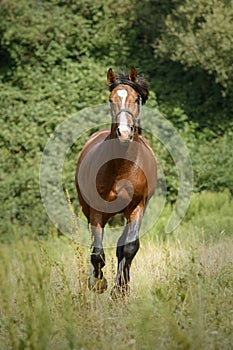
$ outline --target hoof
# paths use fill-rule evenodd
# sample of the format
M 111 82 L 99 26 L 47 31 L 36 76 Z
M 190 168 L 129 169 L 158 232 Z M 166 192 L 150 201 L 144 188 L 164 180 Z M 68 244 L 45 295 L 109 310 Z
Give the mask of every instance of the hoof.
M 90 277 L 88 281 L 88 286 L 91 291 L 101 294 L 106 291 L 108 284 L 107 286 L 107 281 L 103 276 L 102 279 L 94 278 Z
M 129 285 L 122 286 L 116 285 L 112 288 L 110 295 L 110 299 L 115 302 L 124 301 L 126 301 L 129 297 L 130 293 L 130 289 Z

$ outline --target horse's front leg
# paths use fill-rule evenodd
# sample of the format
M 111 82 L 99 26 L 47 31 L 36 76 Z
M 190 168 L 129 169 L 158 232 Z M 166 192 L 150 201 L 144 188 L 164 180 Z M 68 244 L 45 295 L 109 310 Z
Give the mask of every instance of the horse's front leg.
M 141 224 L 143 209 L 137 208 L 130 216 L 127 224 L 122 235 L 118 241 L 116 254 L 118 259 L 118 267 L 116 279 L 116 283 L 112 291 L 112 296 L 116 298 L 119 294 L 123 296 L 127 295 L 129 293 L 130 271 L 131 263 L 137 252 L 139 248 L 139 231 Z
M 95 223 L 95 225 L 91 225 L 91 229 L 93 238 L 93 241 L 91 247 L 91 275 L 89 279 L 88 284 L 89 289 L 95 292 L 99 293 L 103 293 L 107 288 L 107 282 L 103 275 L 102 269 L 105 265 L 105 256 L 103 247 L 102 243 L 103 239 L 103 228 L 101 224 L 99 224 Z

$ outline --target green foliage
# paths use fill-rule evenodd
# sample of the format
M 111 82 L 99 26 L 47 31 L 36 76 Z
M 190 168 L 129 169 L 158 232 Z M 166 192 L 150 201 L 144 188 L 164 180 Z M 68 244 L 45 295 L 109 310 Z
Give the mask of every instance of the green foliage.
M 231 131 L 227 132 L 222 136 L 208 140 L 207 140 L 209 132 L 207 130 L 205 134 L 201 134 L 198 136 L 196 148 L 192 150 L 192 154 L 193 166 L 194 164 L 196 190 L 200 191 L 205 190 L 220 191 L 224 191 L 225 188 L 228 188 L 231 194 L 233 194 L 233 183 L 232 174 L 233 170 L 232 155 L 232 137 L 233 135 Z
M 225 87 L 231 84 L 233 73 L 233 58 L 232 54 L 233 50 L 232 31 L 232 25 L 233 7 L 231 1 L 205 0 L 197 0 L 195 1 L 187 0 L 175 8 L 166 18 L 166 29 L 158 46 L 158 53 L 168 55 L 170 59 L 179 62 L 188 67 L 200 67 L 212 74 L 216 75 L 216 81 L 220 83 Z
M 203 233 L 203 239 L 211 241 L 215 239 L 221 239 L 221 237 L 225 237 L 227 235 L 231 236 L 232 232 L 233 222 L 232 214 L 233 204 L 232 197 L 229 191 L 218 193 L 203 191 L 203 192 L 194 194 L 191 200 L 190 206 L 188 210 L 187 214 L 185 218 L 185 222 L 189 225 L 191 231 L 191 226 L 194 222 L 196 227 L 202 229 Z
M 158 36 L 154 40 L 155 57 L 156 57 L 154 68 L 157 78 L 153 83 L 155 89 L 159 92 L 158 96 L 160 105 L 163 109 L 168 110 L 172 107 L 177 107 L 182 108 L 192 121 L 199 122 L 200 128 L 207 127 L 215 131 L 224 133 L 231 123 L 232 129 L 232 67 L 232 49 L 233 45 L 232 40 L 232 25 L 231 25 L 233 9 L 231 1 L 219 1 L 215 0 L 201 1 L 188 1 L 176 2 L 167 13 L 163 23 L 164 25 Z
M 126 36 L 123 33 L 123 29 L 127 24 L 131 17 L 131 11 L 132 3 L 129 1 L 108 1 L 98 0 L 92 1 L 88 0 L 63 2 L 58 1 L 44 1 L 38 2 L 33 0 L 19 2 L 6 0 L 2 5 L 0 14 L 5 20 L 1 22 L 0 30 L 2 33 L 1 43 L 2 51 L 9 52 L 10 56 L 17 66 L 24 64 L 36 65 L 40 64 L 46 72 L 51 66 L 58 65 L 65 60 L 69 58 L 79 62 L 85 57 L 97 58 L 99 60 L 106 60 L 111 62 L 117 58 L 118 52 L 118 47 L 124 48 L 121 54 L 124 58 L 127 54 Z M 116 24 L 116 17 L 118 20 Z
M 1 173 L 1 179 L 4 184 L 1 188 L 1 200 L 4 205 L 4 209 L 1 214 L 2 231 L 9 232 L 10 223 L 25 225 L 30 225 L 41 234 L 46 233 L 47 228 L 43 226 L 48 219 L 42 207 L 39 189 L 39 168 L 41 155 L 49 137 L 54 130 L 69 114 L 87 106 L 91 99 L 93 103 L 102 102 L 108 97 L 106 93 L 99 94 L 99 91 L 105 91 L 105 77 L 91 60 L 79 64 L 69 61 L 60 67 L 54 68 L 49 78 L 38 70 L 37 72 L 30 70 L 22 71 L 21 83 L 25 88 L 12 87 L 9 83 L 5 83 L 1 95 L 1 117 L 3 124 L 0 133 L 2 168 Z M 92 88 L 86 89 L 87 80 Z M 74 173 L 75 165 L 70 171 Z M 32 212 L 38 213 L 35 217 Z M 77 154 L 73 158 L 77 160 Z M 94 74 L 91 72 L 95 69 Z
M 165 61 L 159 63 L 156 68 L 156 79 L 152 79 L 153 88 L 156 92 L 160 109 L 166 117 L 176 124 L 176 120 L 172 117 L 173 113 L 173 110 L 177 108 L 181 110 L 187 115 L 190 122 L 198 123 L 198 129 L 201 130 L 207 128 L 217 134 L 223 134 L 227 129 L 232 128 L 232 121 L 231 119 L 232 101 L 230 89 L 226 97 L 223 96 L 221 86 L 215 83 L 214 77 L 208 74 L 205 70 L 195 67 L 187 69 L 179 63 L 165 60 Z
M 231 119 L 232 113 L 231 58 L 231 39 L 229 26 L 232 9 L 230 2 L 208 1 L 205 7 L 203 1 L 193 3 L 168 0 L 163 2 L 151 1 L 95 0 L 67 1 L 3 0 L 0 7 L 0 97 L 2 126 L 0 132 L 1 158 L 1 181 L 0 198 L 2 205 L 0 216 L 0 229 L 9 239 L 17 229 L 23 234 L 31 227 L 34 233 L 47 234 L 49 223 L 41 202 L 39 187 L 39 165 L 45 145 L 57 126 L 68 117 L 87 107 L 109 101 L 106 86 L 106 71 L 111 65 L 116 69 L 129 69 L 133 64 L 149 79 L 151 92 L 147 107 L 156 108 L 178 128 L 190 151 L 194 167 L 196 190 L 208 190 L 221 191 L 228 187 L 232 193 L 231 162 Z M 151 138 L 153 148 L 162 160 L 168 186 L 168 196 L 170 201 L 175 202 L 177 191 L 177 173 L 170 155 Z M 89 135 L 83 135 L 71 149 L 64 166 L 63 185 L 71 191 L 71 199 L 77 203 L 73 180 L 77 155 Z M 220 84 L 216 84 L 214 77 L 226 88 L 224 97 Z M 158 57 L 154 58 L 154 46 L 156 42 Z M 86 123 L 87 129 L 90 124 L 87 117 Z
M 165 234 L 165 228 L 171 215 L 173 208 L 171 204 L 166 205 L 155 227 L 150 230 L 147 235 L 148 239 L 155 242 L 166 242 L 168 239 L 175 242 L 180 241 L 189 243 L 192 235 L 196 233 L 196 229 L 199 233 L 199 239 L 205 242 L 211 242 L 223 239 L 228 236 L 228 237 L 232 237 L 233 219 L 232 215 L 233 205 L 232 194 L 227 190 L 220 193 L 205 191 L 193 194 L 190 200 L 190 204 L 186 214 L 181 223 L 172 234 Z

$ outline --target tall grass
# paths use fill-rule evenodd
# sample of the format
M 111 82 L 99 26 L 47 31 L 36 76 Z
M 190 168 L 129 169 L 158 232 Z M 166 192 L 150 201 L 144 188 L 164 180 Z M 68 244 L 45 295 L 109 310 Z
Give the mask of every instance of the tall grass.
M 233 207 L 230 199 L 226 208 L 226 225 L 224 219 L 224 210 L 221 214 L 222 226 L 215 232 L 206 217 L 217 217 L 219 213 L 219 205 L 211 209 L 208 205 L 206 210 L 200 208 L 208 194 L 195 197 L 186 221 L 171 235 L 165 236 L 158 232 L 158 239 L 153 239 L 155 231 L 142 238 L 141 248 L 132 264 L 131 279 L 131 296 L 127 302 L 112 304 L 109 299 L 110 288 L 114 283 L 116 268 L 115 250 L 110 249 L 106 250 L 106 265 L 104 272 L 109 284 L 109 290 L 101 296 L 88 291 L 86 280 L 89 267 L 88 249 L 65 237 L 51 237 L 44 241 L 27 238 L 16 239 L 10 244 L 0 244 L 0 350 L 14 349 L 63 349 L 104 349 L 209 349 L 232 349 L 233 339 L 233 241 L 231 233 L 228 208 Z M 226 203 L 216 193 L 209 201 L 221 202 L 221 209 Z M 200 211 L 199 223 L 196 221 Z

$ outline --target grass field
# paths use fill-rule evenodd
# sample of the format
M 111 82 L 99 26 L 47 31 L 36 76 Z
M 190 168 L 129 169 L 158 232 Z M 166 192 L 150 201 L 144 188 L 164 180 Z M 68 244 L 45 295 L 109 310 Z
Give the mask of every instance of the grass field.
M 207 193 L 195 196 L 186 219 L 172 235 L 164 235 L 162 225 L 154 229 L 142 238 L 140 251 L 133 262 L 131 273 L 131 294 L 129 300 L 112 304 L 109 299 L 110 288 L 113 284 L 116 271 L 115 249 L 106 249 L 106 265 L 104 272 L 109 284 L 109 290 L 100 296 L 88 291 L 86 280 L 89 267 L 88 249 L 64 237 L 58 238 L 51 235 L 45 240 L 25 238 L 16 238 L 10 243 L 0 245 L 0 350 L 20 349 L 54 349 L 58 350 L 75 349 L 86 350 L 97 349 L 190 349 L 223 350 L 233 349 L 233 202 L 228 193 L 218 194 Z

